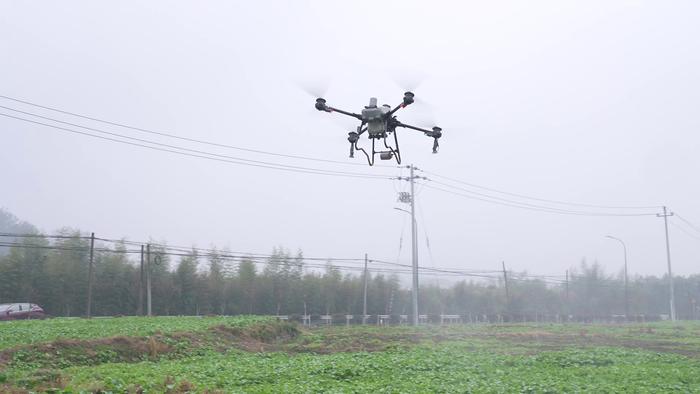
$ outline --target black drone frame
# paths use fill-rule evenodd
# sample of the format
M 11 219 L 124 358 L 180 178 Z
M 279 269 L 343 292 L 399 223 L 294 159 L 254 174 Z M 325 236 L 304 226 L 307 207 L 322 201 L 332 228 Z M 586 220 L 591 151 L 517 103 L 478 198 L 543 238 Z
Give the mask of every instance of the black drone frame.
M 375 134 L 369 134 L 369 137 L 372 141 L 372 150 L 371 155 L 364 149 L 359 147 L 357 143 L 361 135 L 367 131 L 367 121 L 363 119 L 362 115 L 338 109 L 327 105 L 325 99 L 317 97 L 315 107 L 317 110 L 331 113 L 335 112 L 355 118 L 361 122 L 356 131 L 348 133 L 348 140 L 350 143 L 350 158 L 354 157 L 355 150 L 360 151 L 365 155 L 370 166 L 374 166 L 376 154 L 380 154 L 381 160 L 389 160 L 393 157 L 396 158 L 397 163 L 401 165 L 401 159 L 396 128 L 400 127 L 423 132 L 425 135 L 434 139 L 432 152 L 437 154 L 439 147 L 438 139 L 442 136 L 442 129 L 436 126 L 431 129 L 426 129 L 406 124 L 399 121 L 394 115 L 399 109 L 404 108 L 414 102 L 414 93 L 405 91 L 403 100 L 400 104 L 383 115 L 386 127 L 384 132 Z M 384 146 L 387 150 L 375 150 L 375 143 L 377 139 L 382 139 Z M 388 135 L 393 133 L 394 137 L 394 143 L 395 147 L 391 147 L 387 141 Z

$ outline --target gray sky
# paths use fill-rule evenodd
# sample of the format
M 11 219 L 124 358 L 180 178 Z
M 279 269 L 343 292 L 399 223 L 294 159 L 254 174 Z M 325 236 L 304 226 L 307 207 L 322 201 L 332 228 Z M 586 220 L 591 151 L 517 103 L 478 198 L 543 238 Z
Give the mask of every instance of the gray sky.
M 700 139 L 698 135 L 700 99 L 700 5 L 695 2 L 559 2 L 351 2 L 238 2 L 112 1 L 21 2 L 0 0 L 0 94 L 130 125 L 242 147 L 358 163 L 361 158 L 349 159 L 346 137 L 354 123 L 337 115 L 316 112 L 311 97 L 298 86 L 331 84 L 325 95 L 330 105 L 358 112 L 371 96 L 395 106 L 403 95 L 395 80 L 417 75 L 423 79 L 415 94 L 430 103 L 432 115 L 444 129 L 439 155 L 430 154 L 432 141 L 419 133 L 403 132 L 399 137 L 405 161 L 437 174 L 496 189 L 547 199 L 606 205 L 665 205 L 700 226 Z M 407 186 L 393 181 L 309 175 L 215 162 L 102 141 L 1 117 L 2 144 L 0 205 L 48 232 L 67 225 L 104 236 L 143 240 L 151 237 L 174 243 L 265 253 L 277 244 L 315 256 L 396 258 L 403 226 L 404 247 L 399 261 L 409 263 L 409 223 L 405 215 L 394 210 L 397 191 Z M 507 207 L 418 187 L 421 265 L 496 270 L 504 259 L 509 268 L 540 274 L 560 274 L 583 259 L 598 261 L 614 274 L 622 267 L 621 247 L 603 236 L 610 233 L 628 242 L 631 273 L 662 275 L 666 270 L 663 220 L 655 217 L 598 217 L 554 214 Z M 160 142 L 256 160 L 352 172 L 399 175 L 399 170 L 286 159 L 161 138 Z M 670 226 L 674 271 L 679 274 L 697 273 L 700 241 Z M 0 104 L 131 136 L 156 140 L 153 136 L 61 115 L 0 99 Z M 418 104 L 398 117 L 406 121 L 425 118 Z M 594 209 L 525 201 L 559 208 L 589 211 Z M 425 246 L 425 229 L 430 239 L 432 260 Z

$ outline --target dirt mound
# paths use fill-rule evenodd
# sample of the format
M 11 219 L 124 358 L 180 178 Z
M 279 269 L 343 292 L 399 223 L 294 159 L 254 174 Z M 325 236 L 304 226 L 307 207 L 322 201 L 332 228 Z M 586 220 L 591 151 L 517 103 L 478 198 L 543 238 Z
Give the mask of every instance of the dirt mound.
M 299 336 L 301 332 L 296 324 L 285 322 L 278 322 L 274 323 L 254 325 L 246 328 L 241 328 L 222 325 L 212 327 L 208 330 L 213 332 L 217 338 L 224 339 L 223 344 L 234 344 L 241 349 L 254 352 L 258 352 L 280 350 L 281 345 L 288 343 Z
M 201 352 L 208 348 L 224 351 L 234 348 L 250 351 L 266 351 L 278 349 L 282 344 L 290 341 L 298 336 L 300 332 L 295 324 L 283 322 L 269 322 L 241 328 L 224 325 L 214 326 L 205 331 L 193 332 L 178 332 L 167 334 L 158 333 L 145 337 L 135 337 L 121 336 L 106 338 L 83 340 L 59 340 L 47 343 L 21 346 L 4 350 L 0 354 L 0 370 L 7 366 L 20 366 L 34 368 L 59 369 L 79 365 L 93 365 L 111 362 L 135 362 L 165 358 L 176 358 Z

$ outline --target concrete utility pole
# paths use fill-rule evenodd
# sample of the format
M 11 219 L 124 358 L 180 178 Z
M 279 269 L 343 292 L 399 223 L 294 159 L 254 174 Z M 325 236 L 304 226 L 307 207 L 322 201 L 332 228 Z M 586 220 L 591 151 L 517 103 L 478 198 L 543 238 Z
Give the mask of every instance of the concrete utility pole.
M 412 311 L 413 315 L 412 320 L 413 325 L 417 326 L 419 323 L 418 296 L 418 257 L 417 234 L 417 223 L 415 217 L 415 186 L 414 184 L 416 179 L 428 179 L 424 177 L 415 176 L 414 171 L 419 169 L 411 164 L 405 167 L 410 169 L 410 177 L 398 177 L 398 180 L 406 180 L 410 182 L 410 212 L 404 210 L 400 208 L 395 208 L 395 209 L 410 213 L 412 226 L 412 274 L 413 278 L 412 291 Z
M 86 312 L 87 318 L 91 318 L 92 294 L 93 281 L 94 271 L 94 247 L 95 235 L 93 231 L 90 238 L 90 247 L 88 280 L 87 299 L 87 303 Z
M 362 324 L 366 324 L 367 308 L 367 300 L 368 278 L 368 256 L 365 252 L 364 270 L 363 277 L 364 284 L 363 299 L 363 309 Z
M 152 308 L 151 285 L 151 261 L 150 244 L 147 244 L 146 261 L 147 265 L 146 270 L 147 302 L 147 316 L 152 316 Z
M 674 215 L 674 213 L 668 211 L 666 206 L 663 206 L 663 214 L 657 214 L 658 217 L 663 217 L 664 219 L 665 230 L 666 246 L 667 255 L 668 275 L 669 280 L 670 302 L 670 315 L 672 321 L 676 321 L 676 314 L 675 301 L 674 286 L 672 270 L 671 261 L 670 244 L 669 240 L 668 227 L 668 222 L 667 218 Z
M 506 298 L 506 312 L 509 316 L 510 314 L 510 299 L 508 283 L 507 272 L 506 270 L 504 261 L 502 261 L 502 266 L 504 281 L 505 292 Z
M 569 317 L 571 314 L 571 309 L 569 299 L 569 271 L 567 268 L 566 273 L 565 291 L 566 299 L 566 312 L 567 314 L 566 319 L 568 322 Z
M 629 303 L 628 280 L 628 273 L 627 252 L 626 245 L 621 239 L 614 237 L 608 234 L 606 237 L 620 242 L 622 244 L 624 253 L 624 279 L 625 313 L 625 320 L 629 320 Z
M 140 268 L 139 285 L 138 302 L 137 315 L 142 316 L 143 314 L 143 304 L 144 270 L 144 245 L 141 245 L 140 252 Z
M 412 236 L 412 274 L 413 278 L 412 293 L 413 326 L 417 326 L 419 323 L 418 296 L 418 289 L 419 285 L 418 280 L 418 276 L 417 235 L 417 228 L 415 216 L 415 197 L 414 179 L 415 181 L 414 172 L 414 166 L 410 164 L 410 184 L 411 202 Z

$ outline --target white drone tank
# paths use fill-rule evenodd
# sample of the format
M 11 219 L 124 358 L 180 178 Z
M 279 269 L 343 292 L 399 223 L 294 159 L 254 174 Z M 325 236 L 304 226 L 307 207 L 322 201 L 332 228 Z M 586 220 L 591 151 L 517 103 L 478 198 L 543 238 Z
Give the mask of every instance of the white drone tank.
M 388 111 L 386 106 L 377 107 L 377 99 L 373 97 L 370 101 L 369 105 L 364 108 L 361 113 L 362 118 L 367 124 L 367 130 L 371 138 L 372 136 L 380 136 L 386 133 L 386 120 L 385 115 Z

